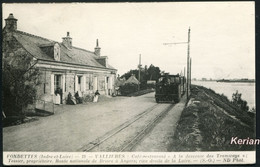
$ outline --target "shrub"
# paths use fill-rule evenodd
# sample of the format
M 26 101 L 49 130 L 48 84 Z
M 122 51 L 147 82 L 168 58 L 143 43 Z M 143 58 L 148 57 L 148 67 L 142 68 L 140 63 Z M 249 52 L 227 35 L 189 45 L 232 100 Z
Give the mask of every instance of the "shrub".
M 24 117 L 24 111 L 28 104 L 32 104 L 36 96 L 37 87 L 40 83 L 38 77 L 39 79 L 39 70 L 33 67 L 37 62 L 33 61 L 31 57 L 26 54 L 22 52 L 16 51 L 13 57 L 3 58 L 2 63 L 3 63 L 2 70 L 2 91 L 3 89 L 2 98 L 3 110 L 7 117 L 13 116 Z
M 138 91 L 138 84 L 136 84 L 130 83 L 132 84 L 127 84 L 120 86 L 120 90 L 122 95 L 127 95 L 131 93 L 133 93 L 137 91 Z
M 239 94 L 237 90 L 236 93 L 233 93 L 232 98 L 232 103 L 239 107 L 242 111 L 246 111 L 246 113 L 249 109 L 249 108 L 246 101 L 241 98 L 242 94 L 240 92 Z

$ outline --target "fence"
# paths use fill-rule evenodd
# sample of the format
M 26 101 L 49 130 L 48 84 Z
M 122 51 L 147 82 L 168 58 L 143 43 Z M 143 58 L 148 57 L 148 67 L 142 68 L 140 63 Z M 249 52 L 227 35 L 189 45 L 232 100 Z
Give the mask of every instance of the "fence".
M 54 107 L 54 103 L 52 102 L 42 100 L 38 99 L 36 99 L 34 100 L 35 110 L 37 111 L 44 112 L 48 112 L 54 114 L 55 112 Z

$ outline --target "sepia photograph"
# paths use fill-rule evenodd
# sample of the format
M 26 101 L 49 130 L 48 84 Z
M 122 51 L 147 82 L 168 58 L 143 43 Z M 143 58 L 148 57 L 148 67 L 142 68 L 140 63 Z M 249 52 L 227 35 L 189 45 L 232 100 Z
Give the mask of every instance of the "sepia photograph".
M 2 108 L 3 164 L 8 165 L 59 165 L 88 164 L 231 164 L 255 164 L 256 146 L 260 144 L 260 139 L 256 139 L 256 114 L 255 41 L 255 3 L 251 1 L 224 1 L 222 2 L 158 2 L 76 3 L 2 3 Z

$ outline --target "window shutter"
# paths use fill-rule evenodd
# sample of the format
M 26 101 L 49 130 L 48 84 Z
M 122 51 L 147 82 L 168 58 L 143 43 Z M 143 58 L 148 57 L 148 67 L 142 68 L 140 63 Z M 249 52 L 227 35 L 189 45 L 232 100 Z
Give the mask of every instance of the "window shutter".
M 51 74 L 51 93 L 53 96 L 54 92 L 54 74 Z
M 90 88 L 88 89 L 93 90 L 93 84 L 94 86 L 93 79 L 93 75 L 91 73 L 89 76 L 89 82 Z
M 109 89 L 112 89 L 113 87 L 113 76 L 110 76 L 109 79 Z
M 107 85 L 108 87 L 107 81 L 107 77 L 105 75 L 104 80 L 104 89 L 107 90 L 108 89 Z
M 81 84 L 82 86 L 82 90 L 85 91 L 86 89 L 86 75 L 83 75 Z
M 95 92 L 98 88 L 98 80 L 96 76 L 94 76 L 93 79 L 93 89 Z
M 63 94 L 65 91 L 65 85 L 66 79 L 65 75 L 62 75 L 62 88 Z
M 76 74 L 75 79 L 75 92 L 77 92 L 78 88 L 78 76 Z

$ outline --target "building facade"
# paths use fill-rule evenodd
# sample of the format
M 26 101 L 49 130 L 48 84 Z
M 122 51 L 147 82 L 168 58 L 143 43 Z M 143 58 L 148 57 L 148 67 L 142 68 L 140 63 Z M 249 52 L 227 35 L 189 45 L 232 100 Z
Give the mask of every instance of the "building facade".
M 96 42 L 96 46 L 93 52 L 84 49 L 78 48 L 72 45 L 72 39 L 68 31 L 66 36 L 62 38 L 62 42 L 58 42 L 24 32 L 17 30 L 17 21 L 14 17 L 12 13 L 5 21 L 5 26 L 2 31 L 3 37 L 2 47 L 3 46 L 2 54 L 3 62 L 14 63 L 17 56 L 23 56 L 29 59 L 27 65 L 16 63 L 16 67 L 22 66 L 28 68 L 35 68 L 39 69 L 39 77 L 38 79 L 40 84 L 37 87 L 37 99 L 40 99 L 44 101 L 52 102 L 54 98 L 56 89 L 61 89 L 62 93 L 62 101 L 64 104 L 69 93 L 73 95 L 77 92 L 79 92 L 84 96 L 89 94 L 93 94 L 96 90 L 99 90 L 100 94 L 111 95 L 115 92 L 115 82 L 117 70 L 108 64 L 108 56 L 101 56 L 101 48 L 99 47 L 98 40 Z

